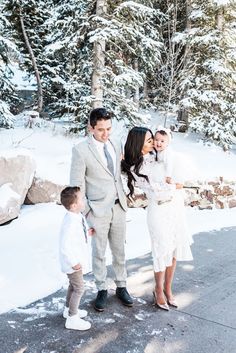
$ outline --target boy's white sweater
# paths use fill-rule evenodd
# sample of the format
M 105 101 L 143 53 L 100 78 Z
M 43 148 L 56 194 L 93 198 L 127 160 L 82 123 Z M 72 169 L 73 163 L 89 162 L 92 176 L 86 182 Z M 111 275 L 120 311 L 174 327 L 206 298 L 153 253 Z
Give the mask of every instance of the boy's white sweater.
M 62 223 L 60 232 L 59 251 L 59 256 L 61 267 L 62 272 L 70 274 L 76 271 L 72 267 L 78 264 L 81 264 L 83 273 L 88 273 L 91 269 L 91 262 L 89 248 L 88 244 L 89 238 L 87 243 L 82 222 L 82 215 L 73 212 L 67 211 L 65 215 Z

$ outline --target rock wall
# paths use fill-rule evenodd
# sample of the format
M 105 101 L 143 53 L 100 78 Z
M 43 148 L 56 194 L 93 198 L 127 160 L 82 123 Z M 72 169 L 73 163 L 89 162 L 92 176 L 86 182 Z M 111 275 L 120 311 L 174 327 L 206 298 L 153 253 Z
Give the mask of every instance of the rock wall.
M 221 176 L 208 181 L 203 181 L 193 182 L 189 181 L 184 183 L 184 192 L 185 204 L 186 206 L 195 207 L 201 210 L 219 208 L 217 209 L 231 208 L 236 207 L 236 181 L 225 180 Z M 53 183 L 53 182 L 35 177 L 26 197 L 25 204 L 34 204 L 46 202 L 55 202 L 60 203 L 60 193 L 66 185 L 58 185 Z M 147 207 L 147 200 L 145 194 L 139 189 L 135 187 L 135 193 L 133 200 L 127 199 L 128 207 L 133 208 Z
M 206 209 L 213 209 L 217 208 L 220 209 L 236 207 L 236 181 L 231 181 L 227 180 L 222 177 L 218 177 L 211 180 L 193 182 L 189 181 L 184 183 L 184 192 L 185 204 L 186 206 L 195 207 L 201 210 Z M 128 200 L 128 206 L 132 208 L 137 207 L 147 207 L 147 200 L 145 194 L 139 189 L 135 187 L 135 193 L 132 200 Z
M 227 180 L 222 177 L 218 177 L 211 180 L 205 181 L 198 181 L 197 183 L 185 182 L 185 203 L 187 206 L 196 207 L 199 209 L 212 209 L 216 208 L 220 209 L 236 207 L 236 181 L 231 180 Z

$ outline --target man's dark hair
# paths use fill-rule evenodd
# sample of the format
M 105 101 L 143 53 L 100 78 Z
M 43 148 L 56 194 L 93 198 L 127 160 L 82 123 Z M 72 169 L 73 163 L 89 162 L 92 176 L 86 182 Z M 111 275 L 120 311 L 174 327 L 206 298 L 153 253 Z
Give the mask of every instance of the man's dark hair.
M 111 118 L 111 113 L 110 113 L 104 108 L 96 108 L 91 111 L 89 119 L 90 126 L 93 128 L 96 126 L 97 122 L 97 121 L 104 120 L 110 120 Z
M 64 189 L 62 191 L 60 195 L 61 204 L 68 210 L 70 209 L 71 205 L 77 201 L 77 193 L 80 192 L 80 188 L 76 186 L 72 187 L 67 187 Z

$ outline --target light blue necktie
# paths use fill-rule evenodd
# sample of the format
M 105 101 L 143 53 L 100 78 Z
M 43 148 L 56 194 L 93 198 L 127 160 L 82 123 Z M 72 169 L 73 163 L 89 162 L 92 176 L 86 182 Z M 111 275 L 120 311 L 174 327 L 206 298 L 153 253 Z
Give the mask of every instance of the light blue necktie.
M 114 166 L 112 158 L 109 152 L 106 144 L 104 142 L 104 152 L 107 162 L 107 166 L 111 173 L 114 175 Z

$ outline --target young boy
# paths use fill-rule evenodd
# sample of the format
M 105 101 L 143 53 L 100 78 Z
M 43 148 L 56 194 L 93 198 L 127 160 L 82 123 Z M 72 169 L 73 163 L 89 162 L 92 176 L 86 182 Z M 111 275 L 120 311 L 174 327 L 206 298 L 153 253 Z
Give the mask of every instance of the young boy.
M 170 148 L 171 147 L 168 147 L 171 141 L 171 133 L 170 129 L 165 128 L 161 126 L 159 126 L 155 134 L 154 139 L 154 146 L 157 152 L 157 161 L 164 164 L 165 175 L 165 179 L 166 183 L 171 183 L 172 174 L 173 170 L 173 161 L 172 152 Z
M 66 306 L 63 313 L 63 317 L 66 318 L 65 326 L 67 329 L 82 330 L 90 329 L 91 325 L 89 322 L 82 319 L 87 315 L 87 310 L 78 310 L 81 298 L 84 292 L 83 273 L 87 270 L 89 265 L 88 254 L 87 234 L 92 233 L 92 229 L 88 231 L 87 224 L 81 212 L 84 208 L 84 204 L 79 187 L 66 187 L 61 193 L 61 203 L 67 210 L 62 223 L 60 234 L 60 244 L 59 248 L 61 268 L 62 272 L 67 274 L 69 281 L 69 285 L 66 298 Z

